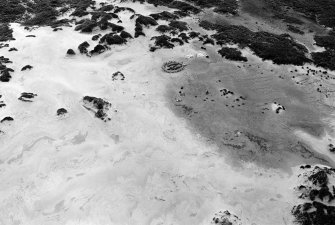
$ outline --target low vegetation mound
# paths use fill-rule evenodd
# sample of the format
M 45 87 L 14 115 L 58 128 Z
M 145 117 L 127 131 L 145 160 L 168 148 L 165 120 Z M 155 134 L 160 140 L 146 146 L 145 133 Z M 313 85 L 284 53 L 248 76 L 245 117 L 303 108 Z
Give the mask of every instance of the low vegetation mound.
M 248 47 L 258 56 L 264 60 L 272 60 L 276 64 L 285 64 L 302 65 L 305 63 L 312 61 L 306 57 L 306 53 L 309 53 L 306 47 L 294 41 L 292 37 L 287 34 L 278 35 L 262 31 L 254 32 L 245 27 L 241 26 L 231 25 L 219 25 L 210 23 L 206 21 L 202 21 L 200 24 L 204 29 L 217 31 L 217 33 L 211 36 L 217 41 L 218 44 L 238 44 L 242 48 Z

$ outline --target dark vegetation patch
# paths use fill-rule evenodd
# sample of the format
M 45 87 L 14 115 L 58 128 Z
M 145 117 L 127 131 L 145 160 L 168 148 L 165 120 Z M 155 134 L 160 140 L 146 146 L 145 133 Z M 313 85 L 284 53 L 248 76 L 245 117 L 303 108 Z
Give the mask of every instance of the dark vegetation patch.
M 323 167 L 323 168 L 316 166 L 312 169 L 310 165 L 302 166 L 301 167 L 302 170 L 307 170 L 302 175 L 304 179 L 304 183 L 296 188 L 300 194 L 299 198 L 305 200 L 306 202 L 296 206 L 292 209 L 292 213 L 295 218 L 295 223 L 302 225 L 332 225 L 335 220 L 335 206 L 331 206 L 328 204 L 333 202 L 335 198 L 335 188 L 334 184 L 330 183 L 330 177 L 335 177 L 335 169 L 331 168 Z
M 335 1 L 331 0 L 313 0 L 315 1 L 307 0 L 280 0 L 275 2 L 275 3 L 279 5 L 292 7 L 295 11 L 302 13 L 309 18 L 317 22 L 321 25 L 324 25 L 328 27 L 335 28 Z
M 86 42 L 81 43 L 78 47 L 79 52 L 82 54 L 87 54 L 88 52 L 87 48 L 91 45 L 89 43 L 85 41 Z
M 1 0 L 0 3 L 0 23 L 6 23 L 15 22 L 21 19 L 21 18 L 25 12 L 26 11 L 24 6 L 22 5 L 21 4 L 21 0 Z
M 14 119 L 12 117 L 8 116 L 6 117 L 4 117 L 0 122 L 1 123 L 8 121 L 14 121 Z
M 335 1 L 331 0 L 280 0 L 272 1 L 264 0 L 252 1 L 246 0 L 241 3 L 246 5 L 245 9 L 249 12 L 251 8 L 255 14 L 263 15 L 262 14 L 264 10 L 272 14 L 276 18 L 283 19 L 285 22 L 290 23 L 301 24 L 302 22 L 295 16 L 300 14 L 317 23 L 331 28 L 335 28 Z M 289 12 L 288 8 L 293 10 L 293 12 Z
M 200 9 L 186 2 L 170 0 L 147 0 L 146 2 L 150 4 L 152 4 L 156 6 L 160 5 L 161 6 L 165 6 L 171 8 L 177 9 L 178 11 L 174 12 L 175 15 L 180 16 L 185 16 L 189 15 L 193 13 L 194 14 L 200 13 L 201 11 Z M 145 2 L 145 0 L 133 0 L 136 1 L 141 2 Z
M 107 43 L 109 45 L 119 45 L 123 44 L 127 42 L 127 40 L 118 35 L 113 33 L 111 33 L 104 35 L 100 40 L 100 44 L 105 43 Z
M 246 57 L 242 56 L 242 52 L 235 48 L 223 47 L 218 52 L 221 56 L 229 60 L 240 61 L 246 62 L 248 61 Z
M 101 54 L 107 50 L 108 48 L 106 46 L 99 44 L 95 46 L 93 50 L 90 51 L 90 54 L 93 55 Z
M 115 8 L 114 13 L 118 13 L 123 11 L 127 11 L 131 13 L 135 13 L 135 10 L 131 9 L 133 8 L 125 7 L 120 7 L 116 6 L 116 10 Z
M 178 30 L 180 32 L 189 30 L 189 29 L 186 22 L 174 20 L 170 22 L 169 25 L 171 27 L 175 30 Z
M 75 27 L 75 31 L 80 31 L 84 33 L 90 33 L 92 32 L 94 28 L 98 26 L 97 22 L 89 20 L 85 20 L 84 22 Z
M 126 39 L 132 39 L 133 38 L 131 34 L 125 31 L 121 31 L 120 36 L 121 38 Z
M 11 61 L 9 59 L 2 56 L 0 56 L 0 81 L 3 82 L 9 82 L 12 77 L 10 73 L 13 72 L 14 72 L 14 70 L 6 66 L 5 64 L 11 63 Z
M 239 8 L 238 1 L 236 0 L 187 0 L 185 1 L 190 2 L 197 6 L 201 8 L 214 8 L 214 12 L 221 13 L 219 14 L 224 14 L 229 13 L 235 15 L 238 13 L 238 6 Z
M 335 50 L 335 32 L 331 32 L 329 35 L 325 35 L 321 36 L 322 35 L 316 35 L 314 38 L 315 41 L 318 46 L 326 48 L 327 50 L 331 49 Z
M 326 35 L 323 36 L 317 35 L 314 37 L 316 44 L 321 47 L 324 47 L 326 50 L 322 52 L 313 52 L 312 55 L 313 60 L 316 65 L 322 67 L 332 70 L 335 70 L 335 32 L 333 31 Z
M 151 47 L 150 51 L 154 51 L 161 48 L 166 48 L 170 49 L 175 47 L 175 45 L 171 43 L 171 37 L 170 37 L 166 35 L 162 35 L 158 36 L 155 36 L 150 39 L 155 41 L 154 42 L 155 46 L 153 47 Z
M 323 52 L 314 52 L 311 54 L 315 65 L 328 69 L 333 70 L 335 70 L 335 50 L 327 50 Z
M 124 27 L 119 25 L 117 25 L 113 23 L 109 23 L 109 26 L 112 30 L 113 31 L 118 33 L 124 30 Z
M 24 102 L 32 102 L 32 99 L 37 96 L 37 94 L 25 92 L 21 93 L 21 95 L 18 99 Z
M 227 211 L 221 211 L 215 214 L 212 220 L 212 224 L 223 225 L 236 225 L 241 224 L 240 219 L 235 215 L 226 210 Z
M 106 12 L 107 11 L 112 11 L 114 8 L 114 6 L 110 4 L 109 5 L 105 5 L 100 8 L 99 10 L 102 11 Z
M 110 120 L 108 117 L 106 112 L 108 111 L 112 104 L 100 98 L 90 96 L 86 96 L 83 98 L 84 106 L 85 108 L 90 111 L 93 111 L 96 117 L 101 119 L 105 121 Z
M 94 4 L 96 2 L 92 0 L 65 0 L 68 5 L 69 3 L 70 7 L 70 8 L 74 8 L 76 10 L 70 15 L 80 17 L 90 14 L 87 12 L 87 8 Z
M 178 43 L 179 45 L 183 45 L 184 43 L 181 39 L 177 38 L 171 38 L 171 42 L 174 43 Z
M 301 20 L 295 17 L 284 15 L 283 15 L 280 17 L 283 21 L 284 22 L 291 24 L 293 24 L 302 25 L 303 23 Z
M 157 31 L 161 33 L 165 33 L 169 32 L 173 30 L 173 28 L 167 25 L 160 25 L 156 28 L 156 32 Z
M 294 33 L 296 33 L 302 35 L 305 33 L 297 27 L 289 24 L 290 25 L 287 25 L 288 30 Z
M 21 70 L 21 71 L 30 70 L 33 68 L 31 65 L 28 65 L 24 66 Z
M 13 37 L 13 31 L 9 26 L 9 24 L 5 23 L 7 24 L 0 24 L 0 42 L 8 41 L 12 40 L 16 40 Z M 1 12 L 0 14 L 1 16 Z
M 125 76 L 122 72 L 118 71 L 112 74 L 112 79 L 113 81 L 117 80 L 121 80 L 121 81 L 125 80 Z
M 201 9 L 206 8 L 214 8 L 214 12 L 216 12 L 222 14 L 230 13 L 231 14 L 236 15 L 238 12 L 239 5 L 237 0 L 188 0 L 184 1 L 164 0 L 147 0 L 148 3 L 153 4 L 156 6 L 160 5 L 172 8 L 179 10 L 179 13 L 175 13 L 180 15 L 181 16 L 186 16 L 192 13 L 195 14 L 201 12 Z M 144 2 L 146 0 L 135 0 L 140 2 Z
M 204 45 L 208 44 L 215 45 L 215 41 L 211 38 L 206 37 L 205 39 L 204 37 L 203 43 Z
M 138 15 L 138 16 L 135 22 L 137 23 L 135 24 L 138 24 L 146 26 L 154 26 L 158 25 L 158 24 L 154 18 L 148 16 Z
M 80 17 L 90 14 L 86 11 L 88 7 L 93 5 L 94 1 L 92 0 L 32 0 L 34 1 L 26 0 L 2 0 L 0 3 L 0 23 L 18 22 L 22 22 L 28 26 L 39 25 L 52 25 L 56 26 L 64 23 L 64 21 L 60 21 L 56 22 L 56 17 L 65 12 L 71 9 L 75 9 L 71 16 L 76 16 Z
M 258 56 L 264 60 L 271 60 L 277 64 L 284 64 L 303 65 L 304 63 L 311 62 L 305 55 L 308 51 L 304 46 L 296 42 L 287 34 L 278 35 L 262 31 L 258 32 L 253 32 L 247 28 L 242 26 L 230 25 L 219 25 L 210 23 L 206 21 L 203 21 L 199 24 L 205 29 L 215 30 L 218 32 L 212 36 L 217 42 L 219 44 L 238 44 L 242 48 L 248 47 Z
M 9 47 L 9 44 L 0 43 L 0 49 L 3 48 Z
M 75 55 L 76 54 L 74 50 L 72 49 L 68 49 L 67 51 L 67 55 Z
M 58 115 L 56 116 L 61 116 L 66 114 L 67 113 L 69 112 L 64 108 L 59 108 L 56 113 Z
M 134 34 L 135 38 L 136 38 L 140 36 L 145 36 L 145 33 L 143 31 L 143 26 L 141 24 L 137 23 L 135 25 L 135 36 Z
M 39 0 L 35 0 L 35 2 L 33 3 L 28 1 L 27 3 L 26 3 L 28 7 L 27 10 L 28 12 L 33 14 L 33 17 L 25 21 L 24 24 L 28 26 L 41 25 L 48 25 L 55 21 L 57 16 L 59 15 L 58 11 L 54 8 L 61 5 L 60 1 L 55 1 Z
M 7 106 L 6 105 L 4 102 L 5 101 L 0 100 L 0 108 Z M 2 96 L 3 95 L 0 95 L 0 99 Z
M 86 33 L 90 33 L 92 32 L 94 28 L 98 27 L 102 30 L 107 30 L 105 29 L 111 28 L 112 31 L 116 32 L 120 32 L 124 30 L 124 27 L 115 24 L 107 21 L 111 18 L 107 18 L 109 19 L 102 19 L 97 22 L 96 20 L 83 20 L 78 23 L 80 24 L 76 26 L 75 30 L 77 31 L 81 30 L 79 31 Z
M 94 41 L 100 40 L 99 39 L 101 36 L 101 34 L 96 34 L 98 35 L 94 35 L 92 38 L 93 42 Z
M 179 18 L 178 16 L 169 12 L 165 11 L 162 12 L 148 15 L 150 16 L 156 20 L 175 20 Z

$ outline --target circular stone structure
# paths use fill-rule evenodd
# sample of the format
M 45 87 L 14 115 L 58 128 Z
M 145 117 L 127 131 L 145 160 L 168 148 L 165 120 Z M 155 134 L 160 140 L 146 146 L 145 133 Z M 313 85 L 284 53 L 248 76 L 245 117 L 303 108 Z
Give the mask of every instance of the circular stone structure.
M 165 63 L 164 63 L 162 67 L 163 71 L 167 73 L 176 73 L 181 71 L 184 70 L 184 69 L 186 65 L 180 62 L 174 61 L 169 61 Z

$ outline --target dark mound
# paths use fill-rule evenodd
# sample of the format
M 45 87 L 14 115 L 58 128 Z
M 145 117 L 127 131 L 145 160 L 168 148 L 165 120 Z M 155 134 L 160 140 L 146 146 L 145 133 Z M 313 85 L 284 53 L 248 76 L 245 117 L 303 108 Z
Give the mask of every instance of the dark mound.
M 119 71 L 118 71 L 114 73 L 113 72 L 112 79 L 113 81 L 118 80 L 124 80 L 125 78 L 124 74 Z
M 103 99 L 90 96 L 85 96 L 83 99 L 84 103 L 84 107 L 89 110 L 95 112 L 95 116 L 100 119 L 105 121 L 108 119 L 106 111 L 108 110 L 111 105 L 112 104 L 108 102 L 103 100 Z
M 57 113 L 57 117 L 58 116 L 64 115 L 69 112 L 64 108 L 59 108 L 56 113 Z
M 110 33 L 105 35 L 100 39 L 100 43 L 107 43 L 109 45 L 119 45 L 123 44 L 127 42 L 127 40 L 123 38 L 118 35 L 113 33 Z
M 138 16 L 135 22 L 137 23 L 135 24 L 138 24 L 146 26 L 154 26 L 158 25 L 158 24 L 155 19 L 152 19 L 154 18 L 148 16 L 138 15 Z
M 173 22 L 172 20 L 169 24 L 169 26 L 176 30 L 180 31 L 180 32 L 189 30 L 189 29 L 186 22 L 173 20 Z
M 133 38 L 131 34 L 125 31 L 123 31 L 120 33 L 120 37 L 124 39 L 128 39 L 126 38 L 132 39 Z
M 206 44 L 215 45 L 215 41 L 212 39 L 207 37 L 207 38 L 204 39 L 203 44 L 206 45 Z
M 30 70 L 33 68 L 31 65 L 28 65 L 24 66 L 21 70 L 21 71 Z
M 234 225 L 241 224 L 240 221 L 240 220 L 237 216 L 232 214 L 228 211 L 227 210 L 223 212 L 221 211 L 218 213 L 216 213 L 212 220 L 213 224 L 222 225 Z
M 151 51 L 155 51 L 156 49 L 163 48 L 174 48 L 174 44 L 171 43 L 170 40 L 171 42 L 171 37 L 170 37 L 166 35 L 162 35 L 160 36 L 155 36 L 151 38 L 151 40 L 155 40 L 155 47 L 151 48 Z
M 98 35 L 94 35 L 92 38 L 93 42 L 94 41 L 100 40 L 99 39 L 101 36 L 101 34 L 96 34 Z
M 88 52 L 87 48 L 90 46 L 88 42 L 84 41 L 86 42 L 81 43 L 78 47 L 79 50 L 81 54 L 87 54 Z
M 135 13 L 135 10 L 131 9 L 133 8 L 125 7 L 116 7 L 115 11 L 114 12 L 114 13 L 118 13 L 123 11 L 127 11 L 131 13 Z
M 161 33 L 164 33 L 169 32 L 173 30 L 173 28 L 167 25 L 160 25 L 156 28 L 156 32 L 157 31 Z
M 100 54 L 106 51 L 108 49 L 104 46 L 99 44 L 95 46 L 93 50 L 90 51 L 91 56 L 92 55 L 95 55 Z
M 1 123 L 5 122 L 6 121 L 14 121 L 14 119 L 13 118 L 8 116 L 9 117 L 4 117 L 0 122 Z
M 75 28 L 76 31 L 80 31 L 79 30 L 84 33 L 91 33 L 95 27 L 99 26 L 98 25 L 96 21 L 89 20 L 85 20 L 84 22 L 79 25 Z
M 172 38 L 170 41 L 173 43 L 178 43 L 179 45 L 183 45 L 184 43 L 181 39 L 177 38 Z
M 135 26 L 135 38 L 139 37 L 140 36 L 145 36 L 145 34 L 144 34 L 142 25 L 138 23 L 136 23 Z
M 37 96 L 37 94 L 24 92 L 22 93 L 21 94 L 21 95 L 18 99 L 25 102 L 32 102 L 31 98 L 32 99 Z
M 148 15 L 150 16 L 156 20 L 175 20 L 179 18 L 178 16 L 166 11 L 162 11 L 164 12 L 153 14 Z
M 14 70 L 10 68 L 9 68 L 4 64 L 8 63 L 12 63 L 11 62 L 9 59 L 2 56 L 0 58 L 0 81 L 3 82 L 9 82 L 11 78 L 10 72 L 14 72 Z
M 119 25 L 117 25 L 113 23 L 109 23 L 109 27 L 113 30 L 112 31 L 120 33 L 118 32 L 120 32 L 124 30 L 124 27 Z
M 235 48 L 223 47 L 218 52 L 221 56 L 229 60 L 240 61 L 246 62 L 248 61 L 246 57 L 242 56 L 242 52 Z
M 75 55 L 76 54 L 74 50 L 72 49 L 68 49 L 67 51 L 67 55 Z
M 105 5 L 100 8 L 99 10 L 102 11 L 106 12 L 107 11 L 112 11 L 114 8 L 114 6 L 110 4 L 109 5 Z

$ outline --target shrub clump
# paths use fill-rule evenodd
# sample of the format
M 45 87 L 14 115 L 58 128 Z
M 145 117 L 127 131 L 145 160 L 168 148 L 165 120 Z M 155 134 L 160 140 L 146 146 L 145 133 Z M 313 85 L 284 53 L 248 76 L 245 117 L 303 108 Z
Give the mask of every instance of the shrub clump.
M 242 52 L 235 48 L 223 47 L 218 52 L 221 56 L 229 60 L 240 61 L 246 62 L 248 61 L 246 57 L 242 56 Z

